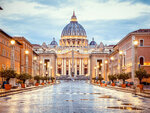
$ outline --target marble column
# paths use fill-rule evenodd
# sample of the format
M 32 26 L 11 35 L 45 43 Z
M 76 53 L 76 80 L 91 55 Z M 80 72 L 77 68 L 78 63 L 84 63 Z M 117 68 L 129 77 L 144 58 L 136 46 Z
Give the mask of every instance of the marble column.
M 56 61 L 56 76 L 57 74 L 57 69 L 58 71 L 57 66 L 57 58 Z M 50 65 L 50 64 L 49 63 L 49 65 Z
M 64 75 L 66 75 L 66 59 L 64 59 Z
M 82 58 L 82 75 L 84 75 L 84 60 Z
M 79 71 L 79 75 L 82 75 L 82 73 L 81 70 L 82 72 L 81 67 L 82 69 L 81 64 L 81 58 L 80 60 Z
M 90 77 L 90 59 L 88 59 L 88 74 Z
M 63 71 L 64 73 L 64 71 L 63 67 L 64 69 L 64 59 L 62 59 L 62 67 L 61 74 L 64 75 Z
M 69 75 L 71 76 L 70 64 L 70 58 L 69 61 Z
M 75 59 L 75 77 L 77 74 L 77 59 Z

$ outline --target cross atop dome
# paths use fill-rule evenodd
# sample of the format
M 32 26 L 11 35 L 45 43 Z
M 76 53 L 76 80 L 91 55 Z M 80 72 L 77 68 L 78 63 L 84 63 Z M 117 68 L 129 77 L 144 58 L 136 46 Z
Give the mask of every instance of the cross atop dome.
M 76 22 L 77 20 L 76 16 L 75 15 L 75 11 L 73 11 L 73 16 L 71 17 L 71 21 L 72 21 Z

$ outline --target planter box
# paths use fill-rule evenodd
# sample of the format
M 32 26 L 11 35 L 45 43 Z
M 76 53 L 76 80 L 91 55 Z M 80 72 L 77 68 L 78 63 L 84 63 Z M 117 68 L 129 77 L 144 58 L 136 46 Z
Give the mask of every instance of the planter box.
M 140 88 L 140 91 L 142 91 L 144 86 L 143 84 L 140 84 L 136 86 Z
M 122 88 L 126 88 L 126 84 L 122 84 Z
M 9 84 L 5 84 L 5 90 L 10 90 L 11 89 L 11 85 Z
M 21 88 L 25 88 L 25 84 L 21 84 Z
M 41 83 L 41 85 L 44 85 L 44 83 Z
M 113 86 L 115 86 L 115 83 L 110 84 Z
M 35 86 L 39 86 L 39 83 L 36 83 Z

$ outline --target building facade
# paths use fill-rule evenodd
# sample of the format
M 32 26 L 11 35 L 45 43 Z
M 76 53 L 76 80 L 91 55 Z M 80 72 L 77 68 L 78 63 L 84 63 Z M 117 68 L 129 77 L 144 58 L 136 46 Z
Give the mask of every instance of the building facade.
M 107 58 L 109 53 L 113 51 L 113 45 L 105 46 L 102 42 L 99 44 L 96 43 L 93 38 L 91 42 L 88 45 L 88 41 L 85 29 L 84 28 L 81 24 L 79 24 L 74 12 L 71 18 L 70 23 L 66 25 L 62 31 L 61 35 L 61 39 L 59 41 L 59 47 L 54 38 L 50 44 L 46 45 L 45 41 L 42 45 L 33 44 L 33 49 L 40 57 L 41 67 L 42 67 L 40 75 L 44 75 L 56 77 L 62 76 L 71 77 L 85 77 L 83 76 L 92 78 L 99 75 L 99 72 L 104 78 L 106 75 L 104 72 L 103 68 L 100 67 L 102 65 L 104 65 L 104 62 Z M 98 66 L 99 64 L 99 69 L 98 67 L 96 73 L 95 71 L 95 67 Z
M 28 73 L 35 77 L 37 75 L 42 76 L 46 76 L 58 78 L 64 77 L 69 78 L 75 77 L 76 78 L 91 78 L 89 79 L 95 78 L 101 76 L 103 77 L 105 81 L 108 81 L 108 75 L 112 74 L 116 74 L 124 72 L 128 73 L 129 71 L 131 74 L 131 80 L 134 81 L 135 79 L 135 70 L 143 67 L 149 74 L 150 72 L 150 29 L 140 29 L 136 31 L 130 33 L 121 40 L 115 45 L 104 45 L 101 41 L 99 44 L 95 42 L 93 37 L 91 42 L 88 41 L 85 29 L 82 25 L 78 23 L 78 22 L 74 12 L 71 18 L 70 23 L 66 25 L 62 31 L 60 40 L 59 41 L 59 46 L 54 37 L 50 44 L 46 44 L 45 41 L 42 45 L 36 44 L 31 44 L 26 38 L 22 37 L 12 37 L 10 36 L 2 30 L 0 30 L 0 68 L 11 68 L 15 69 L 19 73 Z M 14 40 L 15 44 L 11 43 L 12 40 Z

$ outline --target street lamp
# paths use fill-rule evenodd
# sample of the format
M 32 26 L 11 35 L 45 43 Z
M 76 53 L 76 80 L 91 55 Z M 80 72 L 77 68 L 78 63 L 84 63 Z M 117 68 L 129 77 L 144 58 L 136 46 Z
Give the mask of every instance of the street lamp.
M 122 59 L 123 51 L 119 51 L 120 59 L 120 73 L 122 73 Z
M 28 73 L 28 57 L 29 51 L 27 50 L 25 50 L 26 60 L 26 73 Z
M 136 40 L 133 41 L 134 46 L 137 46 L 138 45 L 138 41 Z
M 27 50 L 25 50 L 25 54 L 28 55 L 29 53 L 29 51 Z
M 96 76 L 96 71 L 97 67 L 96 66 L 94 67 L 95 71 L 95 78 Z
M 107 66 L 108 62 L 109 61 L 105 60 L 105 79 L 107 82 Z
M 15 40 L 12 40 L 10 41 L 11 45 L 15 45 Z
M 50 67 L 51 73 L 51 78 L 52 76 L 52 66 Z
M 14 71 L 15 65 L 15 40 L 12 39 L 10 42 L 12 50 L 11 51 L 11 67 Z
M 37 57 L 35 55 L 34 60 L 37 60 Z
M 39 64 L 39 76 L 41 73 L 40 69 L 41 67 L 42 61 L 40 61 Z
M 134 52 L 133 50 L 134 54 L 133 52 L 134 56 L 133 59 L 134 63 L 133 61 L 133 66 L 132 69 L 133 67 L 132 72 L 132 80 L 134 83 L 135 72 L 137 68 L 137 51 L 138 43 L 140 43 L 136 40 L 133 40 L 133 44 L 134 48 L 133 46 Z
M 111 62 L 111 69 L 112 67 L 111 72 L 112 70 L 111 74 L 113 74 L 113 65 L 114 57 L 113 56 L 110 58 Z
M 52 66 L 50 67 L 51 75 L 51 82 L 52 80 Z

